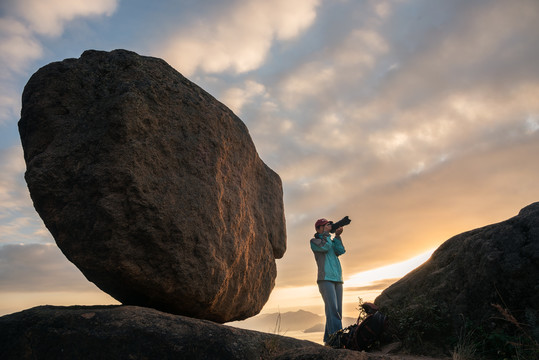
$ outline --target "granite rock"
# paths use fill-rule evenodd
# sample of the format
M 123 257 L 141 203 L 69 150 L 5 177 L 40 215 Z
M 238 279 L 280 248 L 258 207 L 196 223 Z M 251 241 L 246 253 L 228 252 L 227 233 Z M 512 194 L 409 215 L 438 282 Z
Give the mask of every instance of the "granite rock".
M 286 236 L 281 179 L 259 157 L 245 125 L 232 111 L 160 59 L 142 56 L 126 50 L 108 52 L 88 50 L 78 59 L 69 59 L 44 66 L 31 77 L 24 89 L 19 127 L 27 169 L 25 176 L 34 206 L 62 251 L 90 281 L 122 303 L 150 307 L 172 313 L 221 322 L 244 319 L 258 313 L 267 300 L 273 288 L 276 275 L 275 259 L 283 256 L 286 248 Z
M 133 306 L 76 306 L 66 307 L 40 306 L 20 312 L 0 317 L 0 358 L 7 360 L 42 359 L 189 359 L 228 359 L 263 360 L 267 359 L 328 360 L 383 360 L 388 360 L 388 357 L 363 353 L 347 350 L 336 350 L 311 342 L 279 335 L 235 328 L 210 322 L 162 312 L 152 309 Z
M 482 329 L 488 334 L 498 330 L 515 326 L 503 316 L 508 311 L 537 342 L 539 338 L 539 201 L 522 209 L 518 215 L 505 221 L 469 231 L 453 237 L 442 244 L 426 262 L 383 291 L 375 301 L 385 312 L 405 314 L 419 313 L 417 308 L 426 304 L 436 310 L 436 315 L 440 321 L 447 322 L 449 332 L 441 333 L 441 339 L 432 339 L 440 345 L 449 345 L 450 334 L 456 339 L 466 329 Z M 432 318 L 417 321 L 432 322 Z M 402 319 L 393 319 L 398 322 Z

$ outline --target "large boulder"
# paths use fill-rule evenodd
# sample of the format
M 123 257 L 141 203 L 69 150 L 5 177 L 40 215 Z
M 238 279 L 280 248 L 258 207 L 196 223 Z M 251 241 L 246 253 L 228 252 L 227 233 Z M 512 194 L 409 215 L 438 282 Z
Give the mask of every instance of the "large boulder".
M 387 357 L 362 353 L 348 350 L 336 350 L 307 341 L 279 335 L 239 329 L 202 320 L 164 313 L 153 309 L 131 306 L 101 306 L 85 307 L 81 306 L 65 307 L 42 306 L 0 317 L 0 359 L 7 360 L 39 359 L 41 360 L 74 359 L 244 359 L 263 360 L 267 359 L 330 360 L 381 360 Z
M 493 339 L 503 346 L 512 339 L 511 331 L 515 331 L 515 338 L 529 336 L 539 340 L 539 201 L 522 209 L 517 216 L 502 222 L 463 233 L 444 242 L 433 254 L 429 260 L 383 291 L 375 301 L 385 312 L 399 314 L 401 318 L 393 319 L 394 323 L 405 323 L 409 319 L 416 324 L 422 322 L 433 331 L 421 336 L 432 337 L 433 342 L 439 345 L 449 345 L 452 335 L 454 340 L 463 335 L 483 336 L 482 341 Z M 411 319 L 415 314 L 423 314 L 423 319 Z M 444 330 L 439 332 L 440 338 L 435 339 L 437 330 Z
M 85 51 L 80 58 L 52 63 L 40 69 L 32 76 L 24 89 L 19 127 L 27 169 L 25 176 L 35 208 L 66 257 L 77 266 L 88 279 L 122 303 L 152 307 L 163 311 L 221 322 L 243 319 L 258 313 L 269 297 L 276 275 L 275 259 L 284 256 L 286 240 L 281 179 L 259 157 L 245 125 L 233 112 L 160 59 L 141 56 L 123 49 L 110 52 Z

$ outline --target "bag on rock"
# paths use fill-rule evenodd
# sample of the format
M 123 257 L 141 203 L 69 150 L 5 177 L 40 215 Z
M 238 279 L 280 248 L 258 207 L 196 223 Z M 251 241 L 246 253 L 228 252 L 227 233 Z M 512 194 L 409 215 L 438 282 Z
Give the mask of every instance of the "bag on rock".
M 373 303 L 366 303 L 361 306 L 364 308 L 368 315 L 361 323 L 359 317 L 355 324 L 340 330 L 331 335 L 327 343 L 330 346 L 334 348 L 343 348 L 360 351 L 367 350 L 371 348 L 375 341 L 379 340 L 381 335 L 387 326 L 387 316 L 378 311 L 378 308 Z

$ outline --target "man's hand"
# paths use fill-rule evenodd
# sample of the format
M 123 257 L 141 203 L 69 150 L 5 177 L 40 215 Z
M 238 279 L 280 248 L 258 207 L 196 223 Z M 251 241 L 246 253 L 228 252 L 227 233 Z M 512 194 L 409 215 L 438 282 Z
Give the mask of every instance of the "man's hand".
M 343 227 L 341 227 L 337 229 L 335 233 L 337 235 L 335 236 L 339 236 L 341 235 L 343 231 Z

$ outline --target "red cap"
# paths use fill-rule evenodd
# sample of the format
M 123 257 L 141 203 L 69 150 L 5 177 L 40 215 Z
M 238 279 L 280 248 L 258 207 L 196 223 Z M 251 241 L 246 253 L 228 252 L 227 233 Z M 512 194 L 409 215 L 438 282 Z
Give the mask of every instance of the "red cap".
M 328 219 L 323 218 L 318 220 L 315 223 L 315 229 L 318 229 L 318 227 L 325 225 L 331 221 L 326 220 Z

